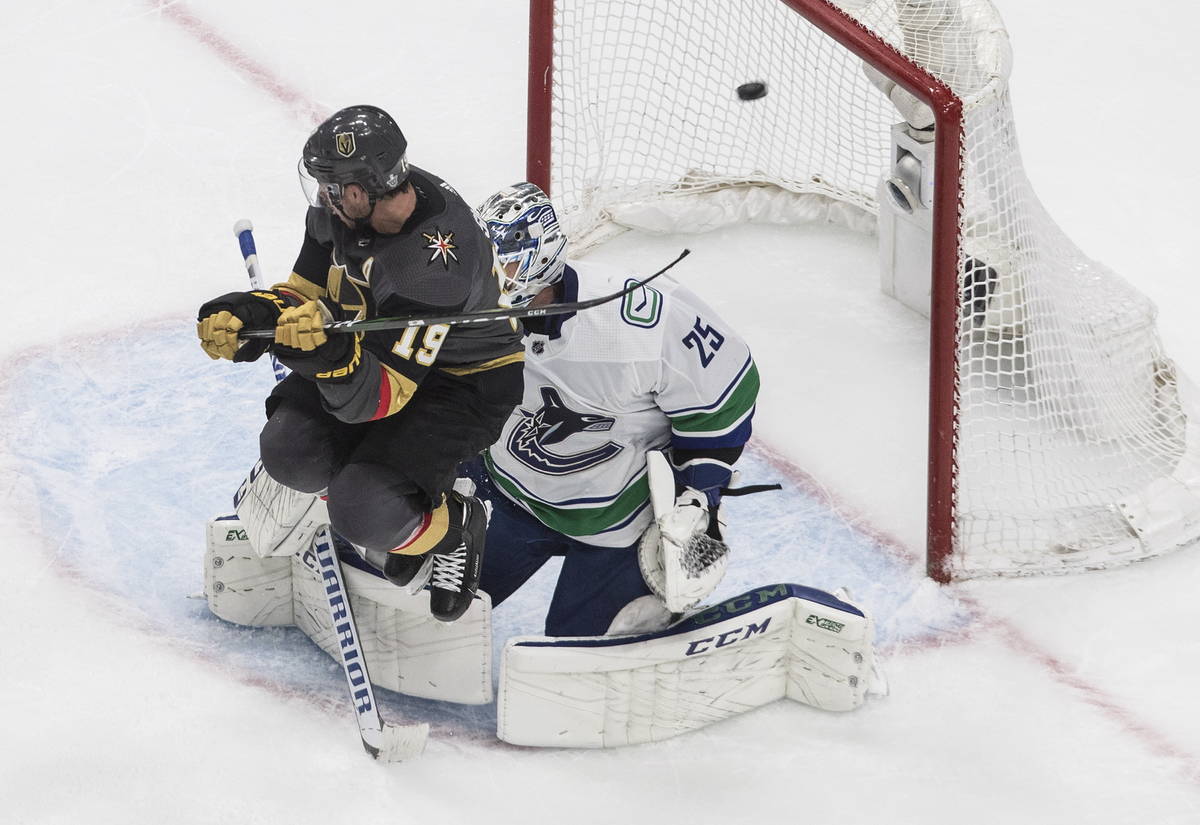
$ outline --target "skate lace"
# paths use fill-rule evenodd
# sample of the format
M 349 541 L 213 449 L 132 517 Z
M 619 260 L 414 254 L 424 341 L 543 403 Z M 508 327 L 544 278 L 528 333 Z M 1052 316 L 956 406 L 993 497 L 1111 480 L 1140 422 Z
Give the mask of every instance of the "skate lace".
M 461 589 L 465 575 L 466 557 L 466 545 L 459 545 L 452 553 L 434 555 L 431 576 L 431 586 L 446 590 L 456 591 Z

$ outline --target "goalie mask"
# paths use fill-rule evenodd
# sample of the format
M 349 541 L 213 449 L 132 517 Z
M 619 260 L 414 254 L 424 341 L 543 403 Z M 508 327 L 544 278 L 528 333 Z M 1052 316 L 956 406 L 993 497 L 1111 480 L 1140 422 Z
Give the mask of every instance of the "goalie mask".
M 374 106 L 360 105 L 339 110 L 319 126 L 306 141 L 298 168 L 302 187 L 310 204 L 328 209 L 340 209 L 345 185 L 354 183 L 363 187 L 373 207 L 379 199 L 401 187 L 409 178 L 409 168 L 406 157 L 407 141 L 395 121 L 384 111 Z
M 502 287 L 514 307 L 525 305 L 541 290 L 560 281 L 564 273 L 567 238 L 561 228 L 554 208 L 547 195 L 533 183 L 522 182 L 499 191 L 482 204 L 479 211 L 490 238 L 496 247 L 501 264 L 505 265 L 506 273 Z

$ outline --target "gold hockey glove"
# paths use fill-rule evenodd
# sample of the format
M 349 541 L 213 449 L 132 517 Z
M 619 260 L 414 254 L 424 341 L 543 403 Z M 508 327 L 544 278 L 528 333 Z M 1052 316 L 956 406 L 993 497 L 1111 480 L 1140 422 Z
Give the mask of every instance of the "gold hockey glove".
M 311 300 L 301 305 L 285 309 L 278 318 L 275 335 L 275 343 L 307 353 L 326 343 L 328 338 L 322 326 L 332 321 L 332 316 L 328 314 L 319 301 Z
M 284 310 L 278 320 L 273 351 L 278 359 L 300 376 L 319 382 L 341 382 L 354 380 L 356 371 L 362 359 L 361 334 L 327 334 L 322 326 L 333 321 L 332 313 L 320 300 L 315 300 Z
M 269 328 L 275 326 L 278 318 L 287 305 L 282 296 L 272 291 L 254 291 L 229 293 L 205 303 L 199 309 L 197 319 L 197 332 L 202 349 L 213 359 L 224 358 L 237 362 L 254 361 L 265 352 L 270 343 L 268 339 L 242 339 L 237 334 L 243 327 L 258 328 Z
M 217 313 L 208 315 L 197 322 L 197 331 L 202 350 L 213 359 L 223 358 L 231 361 L 235 356 L 239 345 L 238 331 L 243 327 L 243 322 L 228 310 L 223 310 Z

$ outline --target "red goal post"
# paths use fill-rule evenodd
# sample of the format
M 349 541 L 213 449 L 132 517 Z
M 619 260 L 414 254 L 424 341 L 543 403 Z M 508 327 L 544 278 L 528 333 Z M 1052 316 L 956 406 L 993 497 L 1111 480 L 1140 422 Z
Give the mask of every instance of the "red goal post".
M 1007 35 L 988 0 L 754 0 L 725 6 L 697 39 L 686 31 L 711 2 L 530 0 L 527 177 L 553 195 L 568 216 L 612 211 L 596 192 L 637 193 L 658 190 L 670 196 L 749 182 L 852 201 L 869 212 L 887 212 L 863 183 L 842 185 L 825 167 L 799 168 L 761 177 L 744 164 L 711 183 L 691 171 L 694 158 L 661 165 L 689 169 L 681 185 L 648 178 L 610 186 L 590 158 L 619 151 L 623 125 L 641 117 L 639 105 L 591 78 L 606 63 L 644 61 L 650 75 L 665 62 L 685 61 L 701 42 L 712 59 L 688 66 L 695 73 L 710 72 L 728 48 L 743 64 L 760 65 L 755 49 L 797 61 L 790 72 L 810 78 L 827 71 L 825 45 L 792 49 L 792 39 L 825 37 L 929 107 L 934 121 L 932 163 L 931 228 L 927 572 L 938 581 L 978 575 L 1011 575 L 1104 567 L 1158 554 L 1200 536 L 1200 468 L 1192 407 L 1177 399 L 1173 367 L 1160 351 L 1149 310 L 1136 301 L 1128 319 L 1109 320 L 1110 306 L 1126 298 L 1127 285 L 1074 249 L 1041 210 L 1021 173 L 1007 100 Z M 1046 301 L 1017 302 L 1054 275 L 1054 268 L 1107 279 L 1094 315 L 1111 324 L 1047 343 L 1046 328 L 1066 325 L 1035 315 Z M 1138 358 L 1113 379 L 1132 400 L 1094 415 L 1095 396 L 1105 393 L 1103 369 L 1113 358 L 1093 341 L 1136 326 Z M 993 423 L 1005 393 L 1038 397 L 1015 414 L 1046 419 L 1011 433 Z M 881 93 L 846 69 L 837 89 L 822 95 L 857 99 Z M 1085 422 L 1058 433 L 1059 419 L 1041 409 L 1065 385 L 1063 406 Z M 750 47 L 724 39 L 746 35 L 738 17 L 771 17 Z M 573 131 L 602 135 L 607 144 L 591 144 L 565 167 Z M 976 308 L 979 283 L 969 272 L 989 263 L 986 308 Z M 778 162 L 780 146 L 764 145 L 754 164 Z M 1127 484 L 1115 463 L 1136 443 Z M 1172 507 L 1166 515 L 1153 512 L 1165 485 Z M 1035 465 L 1031 491 L 1019 491 L 1029 463 Z M 1064 352 L 1072 363 L 1060 374 L 1049 374 Z M 965 110 L 988 107 L 969 128 Z M 985 480 L 990 470 L 1006 478 L 1005 487 Z M 982 71 L 985 79 L 972 86 L 961 77 Z M 986 52 L 987 69 L 978 71 L 975 52 Z M 584 126 L 580 112 L 604 111 Z M 876 149 L 866 161 L 834 162 L 871 167 Z M 899 8 L 898 19 L 888 19 L 883 6 Z M 574 236 L 589 220 L 566 226 Z M 988 156 L 987 140 L 1001 147 Z M 779 9 L 796 14 L 794 26 Z M 960 457 L 970 466 L 960 476 Z M 1053 298 L 1066 307 L 1071 296 Z

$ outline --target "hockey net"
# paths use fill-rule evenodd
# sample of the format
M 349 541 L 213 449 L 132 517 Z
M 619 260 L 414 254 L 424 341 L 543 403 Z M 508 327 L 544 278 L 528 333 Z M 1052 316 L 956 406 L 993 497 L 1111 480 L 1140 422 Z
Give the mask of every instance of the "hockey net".
M 531 0 L 529 177 L 551 191 L 574 241 L 587 245 L 622 225 L 665 228 L 682 219 L 690 231 L 746 218 L 758 198 L 774 220 L 820 217 L 873 231 L 892 157 L 891 128 L 904 117 L 863 68 L 867 64 L 928 104 L 935 120 L 933 186 L 928 570 L 938 580 L 1106 567 L 1152 556 L 1195 540 L 1200 533 L 1200 442 L 1196 408 L 1184 400 L 1178 378 L 1156 335 L 1154 305 L 1116 274 L 1082 254 L 1043 211 L 1023 172 L 1008 97 L 1009 43 L 1001 18 L 987 0 L 743 0 L 736 4 L 666 0 Z M 733 91 L 746 80 L 764 80 L 769 94 L 747 106 Z

